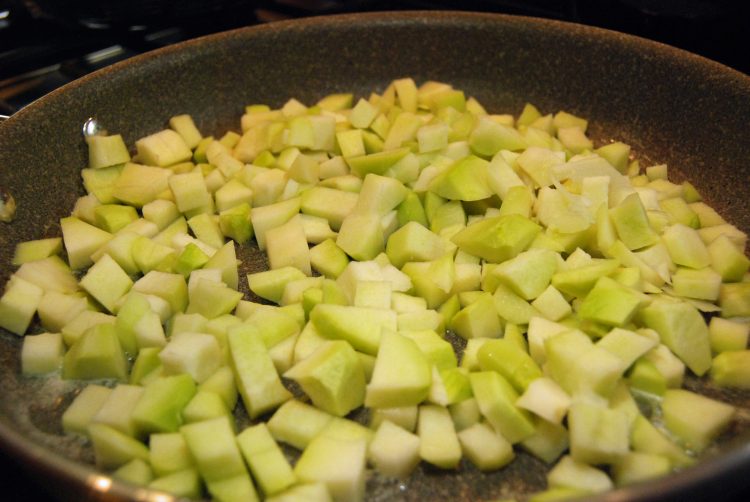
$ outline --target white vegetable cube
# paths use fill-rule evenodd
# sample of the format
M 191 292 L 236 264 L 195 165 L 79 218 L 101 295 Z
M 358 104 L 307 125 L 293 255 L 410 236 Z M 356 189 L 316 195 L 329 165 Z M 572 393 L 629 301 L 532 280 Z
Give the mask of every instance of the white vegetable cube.
M 360 98 L 356 105 L 353 108 L 349 118 L 352 125 L 355 127 L 362 129 L 369 127 L 372 122 L 378 114 L 379 110 L 365 99 Z
M 569 439 L 568 430 L 562 425 L 552 423 L 538 417 L 534 422 L 535 430 L 533 435 L 527 438 L 519 444 L 522 448 L 546 463 L 551 464 L 557 460 L 563 453 L 569 449 Z
M 21 353 L 21 365 L 23 374 L 44 374 L 58 371 L 61 366 L 65 348 L 61 334 L 57 333 L 44 333 L 39 335 L 27 336 L 24 338 Z
M 199 390 L 188 403 L 182 411 L 182 416 L 185 423 L 193 423 L 211 419 L 223 416 L 228 416 L 232 413 L 228 408 L 223 398 L 215 392 L 208 390 Z
M 550 422 L 560 424 L 563 418 L 566 414 L 571 404 L 571 400 L 567 393 L 552 379 L 545 377 L 535 379 L 531 382 L 524 393 L 516 400 L 515 405 L 530 411 Z
M 534 307 L 546 318 L 555 322 L 560 320 L 572 313 L 572 308 L 559 291 L 554 286 L 550 285 L 530 304 Z
M 609 408 L 592 402 L 579 401 L 572 405 L 569 411 L 568 422 L 570 437 L 570 448 L 571 456 L 577 461 L 592 464 L 609 464 L 614 463 L 627 453 L 629 448 L 630 422 L 627 415 L 624 411 Z
M 582 490 L 583 492 L 595 493 L 603 492 L 613 488 L 613 484 L 608 475 L 602 471 L 582 462 L 578 462 L 570 456 L 564 456 L 547 475 L 548 485 L 553 488 L 570 488 Z
M 665 455 L 644 453 L 638 452 L 631 452 L 614 466 L 612 474 L 617 485 L 620 486 L 644 481 L 669 474 L 672 469 L 671 460 Z
M 81 434 L 87 434 L 88 426 L 91 422 L 92 418 L 96 415 L 108 398 L 113 389 L 99 385 L 88 385 L 78 394 L 70 405 L 62 415 L 62 422 L 63 430 L 67 432 L 73 432 Z
M 457 293 L 465 291 L 475 291 L 480 289 L 481 283 L 481 266 L 477 263 L 457 263 L 455 265 L 455 275 L 451 292 L 453 293 Z
M 169 186 L 173 193 L 177 207 L 180 212 L 184 213 L 196 209 L 208 206 L 212 203 L 212 198 L 206 186 L 203 176 L 200 172 L 193 171 L 193 172 L 171 175 L 168 181 Z
M 181 136 L 186 146 L 191 149 L 195 148 L 201 140 L 202 136 L 195 124 L 191 116 L 187 114 L 182 114 L 171 117 L 169 121 L 169 126 Z
M 686 367 L 684 363 L 664 344 L 660 344 L 644 355 L 644 358 L 650 361 L 665 378 L 668 387 L 673 388 L 681 387 L 683 381 Z
M 427 400 L 432 403 L 446 406 L 466 399 L 471 397 L 471 389 L 468 377 L 468 373 L 465 369 L 456 367 L 440 370 L 436 365 L 432 365 L 432 383 Z
M 267 252 L 271 269 L 275 269 L 287 266 L 293 266 L 299 269 L 308 276 L 312 274 L 309 249 L 303 226 L 299 217 L 293 217 L 283 225 L 267 230 L 265 235 Z
M 145 204 L 142 208 L 143 217 L 148 221 L 150 221 L 156 224 L 160 230 L 164 229 L 171 223 L 177 219 L 180 215 L 175 203 L 173 201 L 162 199 L 158 199 Z
M 313 502 L 331 502 L 331 496 L 327 487 L 324 483 L 320 482 L 314 483 L 303 483 L 297 484 L 281 493 L 275 495 L 271 497 L 266 498 L 266 502 L 297 502 L 301 500 Z
M 196 283 L 189 295 L 189 303 L 185 312 L 189 314 L 196 313 L 200 314 L 209 319 L 212 319 L 231 312 L 235 309 L 242 297 L 242 293 L 235 290 L 225 285 L 223 282 L 217 283 L 211 280 L 200 278 Z
M 443 149 L 448 145 L 448 139 L 450 128 L 447 124 L 443 122 L 421 126 L 417 132 L 417 139 L 420 153 L 431 152 Z
M 312 148 L 314 140 L 314 133 L 311 121 L 309 117 L 300 116 L 293 118 L 287 122 L 288 134 L 286 137 L 286 144 L 289 146 L 295 146 L 301 148 Z
M 128 162 L 125 165 L 115 183 L 112 194 L 114 198 L 122 202 L 139 207 L 144 205 L 154 200 L 164 191 L 168 188 L 168 179 L 172 174 L 171 170 Z
M 458 432 L 458 438 L 463 452 L 471 462 L 483 471 L 489 471 L 498 469 L 508 464 L 515 457 L 512 445 L 501 435 L 494 430 L 489 424 L 483 422 L 479 422 Z
M 40 302 L 43 296 L 44 292 L 42 288 L 15 275 L 13 275 L 7 285 L 5 292 L 0 299 L 0 327 L 19 335 L 23 335 L 28 328 Z
M 268 351 L 255 325 L 243 323 L 228 329 L 227 334 L 232 364 L 238 389 L 246 409 L 251 418 L 276 408 L 281 404 L 290 399 L 291 395 L 283 385 Z
M 676 224 L 667 228 L 662 237 L 671 257 L 675 264 L 697 269 L 708 267 L 711 263 L 711 258 L 706 246 L 702 240 L 699 233 L 694 229 L 681 224 Z
M 364 439 L 367 445 L 370 443 L 375 433 L 369 428 L 359 423 L 349 419 L 341 417 L 334 417 L 320 430 L 320 436 L 343 441 L 358 441 Z
M 449 469 L 456 467 L 461 459 L 461 448 L 450 413 L 445 407 L 434 405 L 423 405 L 419 407 L 418 428 L 418 433 L 420 440 L 420 457 L 427 462 L 440 468 Z
M 480 421 L 481 417 L 481 413 L 476 399 L 473 397 L 448 406 L 456 431 L 460 431 L 469 427 Z
M 205 153 L 208 163 L 217 167 L 219 173 L 227 178 L 230 178 L 238 173 L 244 168 L 245 164 L 239 159 L 234 157 L 228 147 L 221 142 L 215 140 L 210 142 L 206 148 Z
M 336 139 L 342 153 L 342 156 L 346 158 L 359 156 L 367 154 L 366 153 L 365 147 L 362 136 L 362 131 L 358 129 L 351 129 L 349 130 L 343 131 L 336 133 Z
M 88 432 L 93 448 L 96 466 L 100 469 L 107 470 L 112 470 L 120 467 L 137 458 L 144 461 L 148 461 L 148 448 L 141 442 L 106 425 L 94 423 L 91 423 L 88 428 Z
M 65 293 L 73 293 L 78 291 L 77 279 L 67 264 L 58 256 L 52 256 L 24 264 L 15 272 L 14 276 L 25 280 L 43 289 L 45 292 L 54 290 Z
M 744 246 L 739 246 L 733 242 L 728 235 L 720 235 L 709 244 L 707 249 L 711 258 L 711 267 L 720 274 L 725 282 L 740 281 L 747 272 L 750 265 L 750 260 L 744 253 Z
M 93 169 L 98 169 L 125 163 L 131 159 L 128 149 L 121 135 L 93 135 L 86 138 L 88 149 L 89 167 Z
M 420 461 L 419 450 L 420 441 L 418 436 L 385 419 L 378 428 L 369 446 L 369 458 L 378 472 L 385 476 L 400 478 L 405 478 L 410 474 Z
M 333 416 L 309 404 L 292 399 L 282 404 L 267 423 L 269 430 L 275 439 L 288 444 L 302 451 L 333 419 Z
M 159 477 L 153 480 L 148 484 L 148 488 L 162 492 L 166 492 L 179 497 L 183 497 L 192 499 L 201 497 L 203 488 L 199 473 L 193 466 L 186 469 Z
M 215 192 L 214 196 L 216 201 L 216 206 L 219 212 L 239 205 L 243 203 L 247 203 L 252 206 L 253 195 L 253 191 L 237 179 L 231 179 Z
M 394 266 L 389 263 L 384 265 L 380 265 L 383 280 L 387 281 L 391 283 L 391 289 L 395 292 L 405 292 L 412 289 L 413 285 L 410 277 Z
M 392 291 L 390 282 L 382 281 L 359 281 L 356 285 L 354 300 L 354 306 L 361 307 L 388 309 L 391 307 L 391 295 Z
M 219 284 L 222 284 L 222 279 L 221 270 L 217 269 L 199 269 L 191 272 L 188 282 L 188 293 L 189 297 L 195 295 L 195 289 L 201 280 L 205 280 Z
M 462 309 L 454 315 L 451 321 L 451 327 L 457 334 L 466 339 L 477 338 L 494 338 L 499 336 L 502 332 L 502 328 L 499 317 L 494 307 L 494 303 L 492 295 L 488 293 L 481 293 L 476 300 Z
M 167 374 L 175 374 L 186 373 L 191 375 L 196 382 L 201 383 L 213 374 L 221 364 L 222 358 L 222 353 L 216 338 L 209 334 L 184 332 L 172 337 L 168 345 L 160 352 L 159 357 Z
M 304 214 L 300 214 L 300 218 L 302 223 L 305 235 L 309 244 L 318 244 L 328 240 L 336 238 L 336 233 L 331 229 L 328 221 L 324 218 L 316 216 Z
M 276 203 L 280 198 L 288 181 L 288 173 L 280 169 L 264 169 L 254 176 L 249 182 L 249 186 L 253 192 L 253 205 L 257 207 L 269 205 Z
M 696 270 L 680 267 L 672 276 L 672 284 L 675 294 L 684 297 L 712 301 L 716 301 L 719 297 L 722 281 L 721 275 L 710 268 Z
M 171 432 L 169 433 L 155 433 L 150 435 L 149 440 L 149 462 L 155 474 L 160 477 L 192 467 L 194 465 L 194 461 L 188 448 L 184 436 L 178 432 Z
M 104 402 L 96 414 L 92 418 L 92 423 L 100 423 L 108 426 L 130 436 L 136 436 L 138 432 L 136 425 L 132 418 L 132 411 L 143 392 L 143 387 L 136 385 L 128 385 L 120 384 L 115 387 Z
M 427 397 L 431 382 L 431 365 L 424 354 L 413 340 L 390 330 L 382 330 L 374 371 L 367 388 L 365 400 L 365 405 L 373 407 L 394 407 L 414 405 L 419 403 Z M 373 312 L 390 312 L 379 310 L 373 310 Z
M 712 351 L 718 353 L 728 351 L 739 351 L 747 348 L 750 331 L 750 324 L 743 322 L 739 322 L 718 317 L 712 317 L 709 326 L 709 334 Z
M 207 189 L 212 195 L 221 187 L 225 184 L 227 180 L 221 170 L 222 169 L 214 169 L 205 175 L 204 179 Z
M 463 354 L 461 360 L 461 367 L 469 371 L 478 371 L 480 368 L 477 355 L 482 346 L 488 341 L 493 339 L 484 337 L 485 338 L 473 338 L 468 340 Z
M 349 174 L 349 168 L 342 156 L 338 155 L 320 163 L 319 168 L 319 175 L 322 180 L 344 176 Z
M 427 310 L 427 304 L 425 299 L 420 297 L 398 292 L 393 292 L 391 296 L 391 304 L 390 308 L 398 313 L 417 312 Z
M 415 404 L 414 406 L 408 406 L 388 408 L 378 408 L 372 409 L 370 424 L 370 428 L 377 429 L 383 422 L 387 421 L 412 433 L 416 428 L 418 412 L 418 408 Z
M 158 296 L 150 294 L 141 295 L 145 298 L 149 305 L 152 312 L 156 313 L 162 323 L 166 323 L 173 315 L 172 307 L 168 301 Z
M 579 127 L 574 126 L 572 127 L 566 127 L 558 129 L 558 133 L 557 134 L 558 138 L 563 145 L 575 153 L 580 153 L 585 150 L 589 150 L 593 149 L 593 143 Z
M 316 406 L 334 415 L 344 416 L 354 409 L 362 405 L 365 395 L 365 375 L 360 358 L 347 342 L 338 340 L 325 342 L 306 358 L 294 365 L 291 369 L 284 373 L 285 377 L 296 381 Z
M 97 324 L 107 323 L 114 324 L 117 317 L 105 313 L 88 310 L 83 310 L 62 328 L 62 334 L 65 344 L 69 347 L 73 345 L 83 334 L 87 330 L 91 327 Z
M 358 502 L 364 500 L 365 478 L 365 470 L 367 447 L 366 439 L 348 440 L 337 439 L 324 434 L 321 434 L 313 439 L 303 452 L 293 471 L 301 482 L 324 482 L 335 502 Z
M 62 249 L 62 239 L 59 237 L 26 241 L 18 243 L 15 248 L 12 264 L 17 265 L 49 257 L 58 254 Z
M 260 486 L 264 494 L 269 495 L 275 494 L 284 490 L 296 482 L 296 478 L 289 463 L 265 424 L 261 423 L 247 428 L 237 436 L 237 442 L 244 458 L 250 468 L 254 478 Z
M 683 389 L 670 389 L 665 394 L 662 404 L 664 423 L 666 427 L 686 448 L 698 452 L 703 450 L 724 430 L 729 426 L 737 412 L 736 408 L 726 403 Z
M 82 311 L 89 308 L 89 303 L 86 295 L 76 294 L 67 294 L 52 290 L 46 292 L 40 301 L 37 309 L 37 313 L 43 327 L 50 332 L 58 332 Z
M 643 355 L 660 343 L 658 338 L 651 338 L 632 331 L 619 328 L 614 328 L 596 343 L 597 346 L 606 350 L 620 359 L 626 367 L 630 367 L 639 357 Z
M 139 139 L 135 143 L 139 158 L 147 165 L 162 167 L 168 166 L 192 159 L 192 153 L 181 136 L 173 130 L 166 129 Z
M 220 417 L 182 426 L 179 431 L 184 437 L 188 447 L 194 458 L 199 471 L 206 482 L 210 483 L 243 475 L 247 473 L 239 448 L 236 443 L 233 427 L 228 417 Z
M 168 343 L 158 314 L 151 312 L 146 312 L 132 327 L 138 349 L 146 347 L 163 347 Z
M 148 485 L 154 478 L 153 472 L 149 464 L 144 460 L 140 458 L 134 458 L 134 459 L 120 467 L 112 473 L 112 477 L 137 485 Z
M 91 255 L 98 249 L 105 244 L 112 238 L 112 234 L 87 223 L 75 217 L 72 216 L 60 219 L 65 247 L 71 268 L 76 269 L 82 268 L 92 263 Z
M 265 235 L 268 230 L 283 224 L 289 220 L 300 211 L 300 198 L 294 198 L 284 201 L 259 207 L 256 200 L 256 207 L 253 208 L 251 214 L 251 221 L 260 250 L 264 250 L 266 245 Z
M 133 282 L 127 274 L 108 254 L 105 254 L 90 268 L 80 282 L 81 286 L 110 312 L 115 312 L 117 303 L 133 286 Z
M 398 101 L 398 103 L 403 110 L 410 112 L 416 112 L 418 103 L 418 90 L 416 84 L 413 79 L 408 77 L 406 78 L 397 79 L 392 82 L 392 84 L 395 90 Z

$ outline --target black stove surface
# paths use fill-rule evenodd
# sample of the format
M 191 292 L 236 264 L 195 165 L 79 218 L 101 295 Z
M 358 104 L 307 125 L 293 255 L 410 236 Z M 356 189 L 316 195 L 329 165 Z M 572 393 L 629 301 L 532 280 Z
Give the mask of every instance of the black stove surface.
M 743 31 L 746 20 L 750 19 L 750 2 L 727 0 L 417 0 L 391 1 L 365 0 L 181 0 L 135 0 L 115 2 L 108 0 L 67 1 L 59 0 L 0 0 L 0 115 L 10 115 L 27 104 L 62 85 L 100 68 L 147 51 L 200 36 L 243 26 L 314 15 L 381 10 L 432 9 L 497 12 L 558 19 L 607 28 L 656 40 L 705 56 L 750 75 L 750 59 Z M 37 481 L 17 466 L 14 459 L 0 456 L 0 500 L 45 502 L 55 500 Z M 722 497 L 726 502 L 750 500 L 750 494 L 740 493 L 733 497 Z
M 0 0 L 0 114 L 8 115 L 54 89 L 92 71 L 129 57 L 170 44 L 208 34 L 243 26 L 314 15 L 381 10 L 426 9 L 449 9 L 508 13 L 559 19 L 608 28 L 656 40 L 697 53 L 746 73 L 750 73 L 750 61 L 743 38 L 744 22 L 750 18 L 750 3 L 731 0 L 407 0 L 400 1 L 358 0 L 180 0 L 136 0 L 124 1 L 100 0 Z

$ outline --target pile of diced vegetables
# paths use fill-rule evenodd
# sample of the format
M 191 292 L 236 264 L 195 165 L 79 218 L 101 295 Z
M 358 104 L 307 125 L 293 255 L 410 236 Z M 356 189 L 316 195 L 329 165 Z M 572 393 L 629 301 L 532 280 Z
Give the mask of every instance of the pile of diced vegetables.
M 88 137 L 89 165 L 81 173 L 87 193 L 61 222 L 62 237 L 18 243 L 14 260 L 18 267 L 0 300 L 0 327 L 23 337 L 22 366 L 24 375 L 61 374 L 63 379 L 98 380 L 82 389 L 62 417 L 64 430 L 90 439 L 98 467 L 117 478 L 181 496 L 226 501 L 363 500 L 370 467 L 385 477 L 407 478 L 421 461 L 441 469 L 456 469 L 464 458 L 483 472 L 504 468 L 521 449 L 549 464 L 548 487 L 529 500 L 552 500 L 599 492 L 687 468 L 735 419 L 735 407 L 681 388 L 687 371 L 721 387 L 750 388 L 750 353 L 747 349 L 750 307 L 746 235 L 703 202 L 693 185 L 668 181 L 666 165 L 641 166 L 621 141 L 597 146 L 587 136 L 587 120 L 562 111 L 545 115 L 528 103 L 518 117 L 488 113 L 479 102 L 447 84 L 403 78 L 364 99 L 335 93 L 308 107 L 293 98 L 277 110 L 261 104 L 246 107 L 240 132 L 205 138 L 189 115 L 172 116 L 166 129 L 136 140 L 134 158 L 119 134 Z M 269 269 L 240 277 L 235 246 L 256 245 L 267 253 Z M 239 431 L 234 413 L 239 398 L 253 425 Z M 642 414 L 636 400 L 646 396 L 659 404 L 653 417 Z M 369 425 L 350 419 L 362 406 L 369 408 Z M 242 298 L 240 279 L 265 303 Z M 302 452 L 292 461 L 282 452 L 281 442 Z M 447 339 L 466 340 L 458 352 Z

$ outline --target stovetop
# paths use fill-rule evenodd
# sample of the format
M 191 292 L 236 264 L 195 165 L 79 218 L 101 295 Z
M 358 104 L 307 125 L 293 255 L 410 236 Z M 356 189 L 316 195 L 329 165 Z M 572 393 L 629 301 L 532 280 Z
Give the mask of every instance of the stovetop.
M 608 28 L 653 39 L 697 53 L 746 73 L 750 73 L 750 58 L 744 48 L 744 21 L 750 18 L 750 3 L 731 0 L 406 0 L 399 1 L 359 0 L 138 0 L 123 1 L 103 0 L 0 0 L 0 114 L 9 115 L 34 100 L 62 85 L 95 70 L 140 53 L 203 35 L 249 25 L 314 15 L 381 10 L 425 9 L 446 9 L 509 13 L 558 19 Z

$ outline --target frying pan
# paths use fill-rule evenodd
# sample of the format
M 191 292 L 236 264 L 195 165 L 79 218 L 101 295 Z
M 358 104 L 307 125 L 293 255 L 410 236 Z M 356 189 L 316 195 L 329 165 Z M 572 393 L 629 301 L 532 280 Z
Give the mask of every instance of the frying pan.
M 750 78 L 716 63 L 670 47 L 613 32 L 547 20 L 497 15 L 444 12 L 406 12 L 335 16 L 276 23 L 206 37 L 142 55 L 76 81 L 25 108 L 0 126 L 0 184 L 11 192 L 19 205 L 14 223 L 0 225 L 0 281 L 6 281 L 14 270 L 9 266 L 16 241 L 59 235 L 57 221 L 71 211 L 75 199 L 83 194 L 78 173 L 87 161 L 80 126 L 93 115 L 111 132 L 121 133 L 128 143 L 165 127 L 166 118 L 181 113 L 191 114 L 205 135 L 237 128 L 244 105 L 260 102 L 280 107 L 291 95 L 309 105 L 327 93 L 344 92 L 366 95 L 373 89 L 382 90 L 391 79 L 411 75 L 417 82 L 440 79 L 468 92 L 493 112 L 518 114 L 527 100 L 546 113 L 563 109 L 590 119 L 592 136 L 598 143 L 616 139 L 629 143 L 644 165 L 666 162 L 676 179 L 689 179 L 721 214 L 745 232 L 750 231 L 747 120 L 750 115 Z M 78 384 L 54 379 L 28 379 L 19 375 L 20 339 L 6 332 L 0 334 L 0 439 L 6 455 L 14 455 L 61 499 L 149 500 L 145 491 L 98 476 L 88 464 L 93 455 L 82 441 L 62 435 L 58 420 Z M 718 498 L 749 483 L 741 473 L 750 468 L 747 412 L 750 402 L 747 392 L 725 392 L 694 378 L 687 386 L 742 408 L 733 428 L 698 466 L 663 479 L 606 494 L 598 500 L 620 501 Z M 544 486 L 545 466 L 521 453 L 515 463 L 498 473 L 482 475 L 465 463 L 454 473 L 421 468 L 405 485 L 375 477 L 368 482 L 369 500 L 485 500 L 515 496 L 522 498 Z M 256 251 L 243 249 L 243 273 L 261 266 Z

